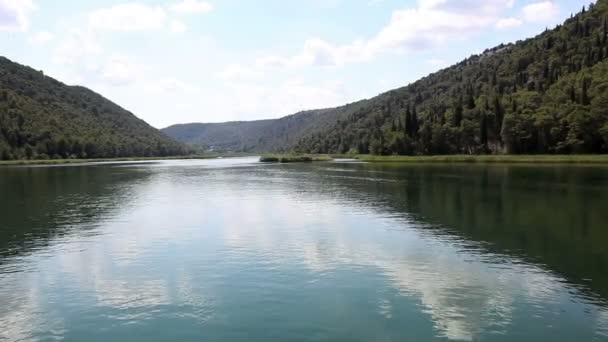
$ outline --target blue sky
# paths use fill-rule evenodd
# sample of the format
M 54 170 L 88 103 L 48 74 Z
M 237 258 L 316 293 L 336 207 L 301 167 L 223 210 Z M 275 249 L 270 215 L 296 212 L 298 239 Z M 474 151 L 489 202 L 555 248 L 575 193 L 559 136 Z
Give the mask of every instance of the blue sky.
M 302 110 L 334 106 L 374 96 L 380 93 L 409 83 L 489 47 L 530 37 L 561 22 L 590 1 L 584 0 L 238 0 L 0 0 L 0 54 L 20 63 L 39 69 L 65 83 L 83 85 L 104 95 L 153 125 L 160 128 L 176 123 L 213 122 L 275 118 Z

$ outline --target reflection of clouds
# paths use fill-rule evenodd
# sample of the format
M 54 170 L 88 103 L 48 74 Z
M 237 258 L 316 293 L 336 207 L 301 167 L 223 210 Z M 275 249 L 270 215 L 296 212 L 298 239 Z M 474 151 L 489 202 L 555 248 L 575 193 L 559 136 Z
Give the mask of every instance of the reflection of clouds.
M 311 270 L 321 276 L 330 271 L 355 265 L 380 269 L 403 295 L 419 298 L 424 312 L 431 317 L 439 334 L 447 339 L 469 341 L 484 332 L 505 333 L 512 321 L 516 300 L 523 298 L 533 305 L 550 305 L 556 292 L 564 291 L 558 278 L 536 267 L 506 260 L 504 256 L 496 255 L 497 264 L 488 263 L 487 257 L 456 241 L 438 238 L 397 220 L 379 219 L 372 213 L 362 213 L 348 222 L 343 221 L 349 216 L 348 207 L 341 207 L 340 203 L 324 200 L 322 206 L 283 193 L 281 201 L 260 203 L 253 201 L 240 203 L 239 210 L 243 213 L 276 213 L 269 216 L 261 216 L 245 225 L 239 215 L 231 218 L 223 229 L 227 245 L 239 250 L 250 249 L 273 258 L 278 262 L 292 262 L 297 257 Z M 378 301 L 378 313 L 388 318 L 393 317 L 391 302 L 381 297 Z M 398 227 L 409 226 L 409 229 L 393 232 L 375 228 L 379 226 Z M 394 234 L 394 241 L 379 240 L 386 234 Z M 283 228 L 276 232 L 277 223 L 283 223 Z M 297 218 L 297 222 L 290 222 L 288 218 Z
M 496 255 L 491 258 L 457 241 L 441 238 L 387 213 L 375 212 L 373 199 L 358 199 L 356 204 L 313 187 L 320 177 L 301 179 L 279 168 L 244 172 L 222 168 L 230 164 L 227 159 L 207 162 L 187 161 L 170 168 L 166 162 L 151 167 L 153 175 L 144 182 L 131 186 L 128 205 L 103 216 L 94 224 L 103 235 L 74 234 L 66 238 L 45 256 L 38 256 L 39 269 L 32 273 L 17 273 L 0 277 L 0 312 L 0 336 L 0 340 L 30 339 L 35 327 L 50 329 L 60 336 L 65 332 L 61 314 L 54 315 L 53 308 L 43 302 L 50 296 L 41 289 L 64 290 L 87 298 L 66 298 L 91 304 L 87 311 L 110 309 L 106 318 L 130 322 L 154 317 L 166 306 L 172 306 L 172 315 L 202 324 L 214 317 L 214 310 L 222 304 L 221 280 L 211 280 L 212 276 L 224 275 L 224 266 L 238 269 L 252 265 L 261 265 L 260 273 L 281 266 L 296 267 L 302 265 L 311 273 L 309 282 L 314 283 L 339 270 L 380 272 L 389 289 L 381 288 L 372 302 L 374 312 L 388 320 L 400 318 L 398 301 L 391 294 L 395 291 L 420 303 L 421 310 L 433 323 L 439 336 L 453 340 L 473 340 L 484 333 L 505 333 L 512 322 L 518 305 L 528 305 L 539 310 L 561 299 L 572 300 L 572 296 L 556 276 L 508 257 Z M 600 312 L 596 318 L 596 336 L 608 337 L 608 312 Z M 332 190 L 339 186 L 322 178 Z M 213 259 L 213 254 L 220 254 L 223 259 Z M 24 289 L 15 296 L 12 289 Z M 273 279 L 268 284 L 281 281 Z
M 602 310 L 599 315 L 597 321 L 596 336 L 599 338 L 608 338 L 608 310 Z
M 388 299 L 382 298 L 384 299 L 379 299 L 378 304 L 378 312 L 387 319 L 391 319 L 392 317 L 392 307 L 391 303 Z
M 48 299 L 42 294 L 39 282 L 42 280 L 36 274 L 28 273 L 13 273 L 0 276 L 0 341 L 36 341 L 41 339 L 39 335 L 44 334 L 46 339 L 61 340 L 65 332 L 65 326 L 63 321 L 60 316 L 50 315 L 46 314 L 44 306 L 49 304 Z

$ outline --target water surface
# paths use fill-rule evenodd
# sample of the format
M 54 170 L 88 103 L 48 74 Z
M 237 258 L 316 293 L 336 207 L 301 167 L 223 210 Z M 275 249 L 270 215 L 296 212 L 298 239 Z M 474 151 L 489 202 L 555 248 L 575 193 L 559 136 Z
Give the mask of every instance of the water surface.
M 255 158 L 107 164 L 78 166 L 0 168 L 0 341 L 441 341 L 608 341 L 608 168 L 597 166 L 456 165 L 396 165 L 347 163 L 269 165 L 257 163 Z

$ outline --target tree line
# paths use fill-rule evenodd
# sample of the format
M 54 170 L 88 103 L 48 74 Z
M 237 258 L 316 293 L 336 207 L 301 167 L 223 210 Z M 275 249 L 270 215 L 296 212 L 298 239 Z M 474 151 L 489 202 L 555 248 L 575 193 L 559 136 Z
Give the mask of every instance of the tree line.
M 189 149 L 180 143 L 174 141 L 124 109 L 86 88 L 67 86 L 47 76 L 42 72 L 23 66 L 0 57 L 0 160 L 23 159 L 80 158 L 145 157 L 189 154 Z
M 299 152 L 314 153 L 369 153 L 383 155 L 512 153 L 517 154 L 558 153 L 607 153 L 608 147 L 608 0 L 599 0 L 554 29 L 546 31 L 536 37 L 512 44 L 503 44 L 422 79 L 408 86 L 381 95 L 362 104 L 337 110 L 332 124 L 312 132 L 298 141 L 292 148 Z

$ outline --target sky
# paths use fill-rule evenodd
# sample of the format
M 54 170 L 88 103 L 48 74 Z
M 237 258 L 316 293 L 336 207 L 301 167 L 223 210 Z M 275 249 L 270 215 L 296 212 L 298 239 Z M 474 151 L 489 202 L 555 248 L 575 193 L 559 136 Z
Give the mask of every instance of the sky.
M 200 0 L 0 0 L 0 54 L 16 62 L 33 67 L 67 84 L 85 86 L 103 95 L 159 129 L 177 123 L 234 121 L 276 118 L 303 110 L 337 106 L 370 97 L 407 84 L 493 46 L 528 38 L 556 25 L 592 1 L 585 0 Z

